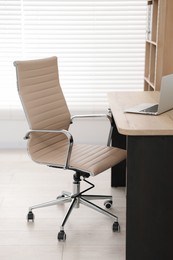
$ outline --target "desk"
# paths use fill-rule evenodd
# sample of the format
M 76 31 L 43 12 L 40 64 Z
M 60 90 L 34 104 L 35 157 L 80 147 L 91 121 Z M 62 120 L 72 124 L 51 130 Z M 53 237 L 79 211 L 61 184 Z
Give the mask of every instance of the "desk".
M 118 133 L 122 136 L 126 136 L 127 158 L 127 196 L 126 229 L 126 260 L 173 260 L 173 110 L 158 116 L 140 115 L 123 113 L 126 108 L 145 102 L 158 102 L 159 92 L 114 92 L 108 94 L 109 104 L 113 114 Z

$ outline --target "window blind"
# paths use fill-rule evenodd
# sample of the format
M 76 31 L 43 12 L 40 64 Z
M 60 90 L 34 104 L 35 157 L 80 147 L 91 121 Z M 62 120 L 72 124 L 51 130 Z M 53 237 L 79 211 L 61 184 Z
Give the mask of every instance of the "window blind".
M 16 83 L 15 70 L 13 66 L 13 61 L 20 59 L 29 59 L 42 58 L 52 56 L 58 56 L 60 80 L 62 88 L 68 103 L 71 109 L 77 111 L 101 111 L 107 109 L 107 92 L 118 90 L 129 90 L 143 89 L 144 62 L 145 48 L 146 20 L 146 0 L 90 0 L 86 1 L 80 0 L 4 0 L 0 0 L 0 65 L 1 69 L 0 82 L 0 89 L 1 93 L 0 98 L 1 106 L 10 108 L 21 107 L 16 88 Z

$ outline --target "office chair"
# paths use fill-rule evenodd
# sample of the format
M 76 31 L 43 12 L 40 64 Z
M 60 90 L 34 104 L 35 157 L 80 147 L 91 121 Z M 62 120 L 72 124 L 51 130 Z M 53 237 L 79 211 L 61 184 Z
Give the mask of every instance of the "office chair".
M 33 210 L 44 207 L 55 205 L 60 203 L 71 202 L 69 208 L 60 228 L 57 238 L 60 241 L 66 241 L 66 235 L 64 227 L 69 216 L 73 208 L 79 208 L 80 204 L 87 206 L 113 219 L 114 220 L 112 228 L 114 232 L 119 231 L 120 229 L 117 216 L 91 202 L 93 200 L 104 199 L 106 208 L 110 208 L 112 204 L 112 196 L 100 195 L 88 195 L 85 193 L 95 186 L 86 179 L 91 176 L 95 176 L 119 163 L 126 158 L 126 151 L 118 148 L 111 147 L 111 135 L 114 125 L 111 115 L 99 115 L 71 116 L 60 85 L 58 72 L 57 57 L 51 57 L 49 58 L 25 61 L 15 61 L 14 64 L 16 68 L 18 90 L 21 101 L 30 129 L 26 134 L 24 138 L 28 141 L 28 151 L 33 161 L 40 164 L 44 164 L 50 167 L 59 168 L 73 172 L 73 192 L 64 192 L 52 201 L 30 207 L 27 216 L 27 221 L 34 221 L 34 217 Z M 69 131 L 69 126 L 77 117 L 81 118 L 96 117 L 106 117 L 110 122 L 110 131 L 107 145 L 76 144 L 73 140 L 73 136 Z M 83 181 L 89 185 L 87 189 L 80 191 L 80 182 Z

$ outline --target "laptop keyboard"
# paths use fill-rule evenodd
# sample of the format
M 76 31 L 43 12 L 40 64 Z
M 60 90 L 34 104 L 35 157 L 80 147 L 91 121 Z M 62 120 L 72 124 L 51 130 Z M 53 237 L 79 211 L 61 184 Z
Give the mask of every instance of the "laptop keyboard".
M 154 112 L 154 113 L 158 111 L 158 104 L 157 104 L 155 105 L 154 105 L 148 108 L 141 110 L 141 112 Z

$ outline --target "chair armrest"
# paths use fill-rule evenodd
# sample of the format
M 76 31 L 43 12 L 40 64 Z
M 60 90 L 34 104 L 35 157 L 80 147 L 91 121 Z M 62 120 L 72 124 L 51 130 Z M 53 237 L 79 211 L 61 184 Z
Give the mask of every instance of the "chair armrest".
M 104 118 L 102 117 L 108 118 L 111 123 L 112 123 L 112 117 L 110 115 L 106 114 L 87 114 L 85 115 L 75 115 L 71 117 L 71 121 L 72 123 L 74 119 L 79 118 Z
M 71 123 L 73 123 L 73 120 L 77 118 L 107 118 L 109 120 L 110 124 L 110 128 L 107 144 L 107 146 L 110 146 L 111 144 L 112 135 L 114 124 L 114 122 L 112 116 L 111 111 L 109 111 L 111 115 L 107 114 L 93 114 L 79 115 L 75 115 L 71 117 Z
M 73 144 L 73 137 L 69 131 L 62 129 L 64 130 L 31 130 L 27 132 L 24 138 L 26 140 L 30 138 L 30 134 L 33 133 L 61 133 L 65 134 L 68 139 L 68 144 L 67 155 L 64 168 L 66 169 L 69 168 L 69 164 L 72 150 Z

